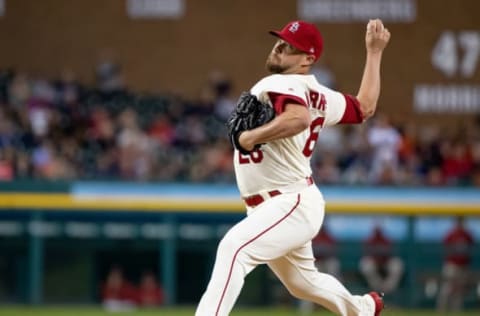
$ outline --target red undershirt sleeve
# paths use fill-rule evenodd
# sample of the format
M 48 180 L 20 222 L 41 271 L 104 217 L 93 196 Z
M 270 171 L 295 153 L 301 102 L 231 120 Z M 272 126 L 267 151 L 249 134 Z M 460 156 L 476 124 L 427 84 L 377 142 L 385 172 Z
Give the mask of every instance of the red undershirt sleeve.
M 346 106 L 345 111 L 340 121 L 339 120 L 339 124 L 349 124 L 362 123 L 363 121 L 363 115 L 360 108 L 360 104 L 357 98 L 351 95 L 345 94 L 344 95 L 346 102 Z
M 295 96 L 272 92 L 269 92 L 268 95 L 271 101 L 277 115 L 283 112 L 284 112 L 286 104 L 292 103 L 307 107 L 306 103 L 305 102 L 302 98 Z

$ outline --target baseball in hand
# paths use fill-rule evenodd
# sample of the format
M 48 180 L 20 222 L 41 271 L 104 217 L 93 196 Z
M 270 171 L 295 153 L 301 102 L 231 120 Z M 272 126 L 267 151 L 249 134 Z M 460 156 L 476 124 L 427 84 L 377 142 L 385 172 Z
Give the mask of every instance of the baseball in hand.
M 384 26 L 381 20 L 377 19 L 373 20 L 370 20 L 368 24 L 367 25 L 367 31 L 370 32 L 383 32 L 384 30 Z
M 386 46 L 390 38 L 390 32 L 384 26 L 380 19 L 376 19 L 374 20 L 370 20 L 367 25 L 366 37 L 366 41 L 367 49 L 372 52 L 377 51 L 382 51 Z

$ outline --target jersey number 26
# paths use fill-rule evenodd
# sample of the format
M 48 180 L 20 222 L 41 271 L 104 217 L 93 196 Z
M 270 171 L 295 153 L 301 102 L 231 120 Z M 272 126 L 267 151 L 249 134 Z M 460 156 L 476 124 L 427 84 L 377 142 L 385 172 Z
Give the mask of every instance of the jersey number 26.
M 306 141 L 305 145 L 302 152 L 306 157 L 310 157 L 313 153 L 314 147 L 319 135 L 320 130 L 323 126 L 324 118 L 320 117 L 313 121 L 310 125 L 310 132 L 309 136 Z M 239 164 L 256 163 L 260 163 L 263 159 L 263 153 L 260 148 L 245 155 L 241 154 L 238 150 L 239 160 Z

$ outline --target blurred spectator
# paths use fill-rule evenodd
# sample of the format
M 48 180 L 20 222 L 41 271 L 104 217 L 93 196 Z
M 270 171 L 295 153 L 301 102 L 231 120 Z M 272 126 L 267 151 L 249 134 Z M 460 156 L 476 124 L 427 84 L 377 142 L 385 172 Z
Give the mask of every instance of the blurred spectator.
M 334 74 L 328 66 L 326 65 L 324 60 L 322 58 L 322 61 L 316 65 L 312 67 L 311 72 L 321 84 L 331 89 L 337 90 L 336 78 Z
M 16 145 L 16 128 L 11 115 L 8 111 L 0 107 L 0 149 Z
M 370 164 L 369 147 L 367 139 L 365 126 L 361 125 L 357 126 L 351 125 L 345 128 L 344 146 L 345 150 L 341 156 L 340 163 L 342 167 L 342 173 L 341 182 L 348 184 L 364 184 L 368 183 L 368 168 Z
M 14 177 L 14 160 L 13 158 L 14 152 L 12 147 L 2 148 L 0 146 L 0 182 L 3 181 L 11 181 Z
M 185 118 L 184 121 L 178 123 L 175 129 L 176 143 L 182 146 L 197 148 L 207 141 L 206 129 L 201 118 L 196 115 L 192 115 Z
M 400 143 L 398 153 L 399 169 L 397 173 L 398 178 L 397 179 L 399 184 L 407 184 L 418 185 L 422 183 L 421 179 L 423 170 L 420 156 L 417 149 L 418 148 L 417 129 L 414 123 L 410 122 L 406 122 L 398 127 L 400 138 Z
M 474 166 L 472 160 L 472 158 L 466 144 L 461 142 L 454 143 L 445 143 L 444 147 L 442 168 L 443 174 L 447 183 L 452 184 L 465 184 L 472 171 Z
M 341 171 L 337 164 L 338 164 L 338 161 L 334 155 L 328 152 L 324 152 L 321 158 L 313 167 L 313 175 L 316 181 L 323 184 L 335 184 L 340 182 Z
M 420 172 L 423 176 L 427 175 L 427 182 L 428 180 L 428 174 L 432 169 L 436 174 L 438 169 L 441 171 L 442 167 L 443 157 L 441 148 L 442 144 L 446 138 L 446 135 L 442 135 L 442 131 L 438 127 L 429 125 L 419 125 L 416 135 L 417 141 L 417 154 L 420 160 Z M 445 185 L 443 174 L 443 171 L 440 177 L 433 177 L 440 181 L 434 183 L 441 185 Z
M 160 306 L 164 303 L 165 297 L 163 289 L 157 281 L 154 274 L 148 271 L 143 273 L 141 277 L 138 294 L 138 300 L 140 305 L 144 307 Z
M 152 148 L 150 139 L 145 132 L 139 127 L 137 114 L 133 109 L 127 108 L 120 114 L 118 119 L 120 128 L 117 139 L 117 145 L 119 148 L 119 164 L 122 177 L 126 179 L 131 179 L 146 180 L 151 175 L 152 165 L 152 155 L 149 153 Z
M 33 149 L 32 156 L 32 161 L 35 175 L 41 177 L 48 178 L 54 166 L 54 147 L 52 141 L 48 140 L 43 140 L 40 144 Z
M 33 174 L 33 171 L 32 166 L 30 163 L 28 154 L 24 152 L 20 151 L 16 153 L 16 156 L 14 173 L 16 179 L 27 179 L 32 178 Z
M 435 187 L 444 186 L 446 183 L 444 175 L 440 167 L 431 167 L 427 169 L 425 177 L 424 183 L 426 186 Z
M 437 309 L 442 312 L 450 311 L 459 312 L 463 307 L 463 303 L 466 290 L 468 283 L 469 266 L 471 261 L 472 252 L 472 248 L 474 241 L 472 234 L 465 228 L 463 217 L 457 217 L 455 226 L 452 230 L 448 232 L 443 241 L 445 249 L 445 259 L 442 270 L 442 281 L 437 301 Z
M 316 147 L 314 155 L 316 156 L 324 153 L 325 152 L 329 152 L 337 156 L 341 155 L 345 149 L 345 143 L 346 139 L 344 137 L 342 127 L 336 126 L 332 126 L 322 130 L 321 133 L 321 137 L 318 138 Z
M 89 139 L 95 141 L 102 149 L 106 149 L 111 147 L 115 145 L 115 126 L 110 113 L 104 108 L 100 105 L 96 105 L 92 110 L 89 119 L 88 123 L 89 125 L 87 131 Z
M 337 256 L 337 242 L 328 230 L 328 227 L 324 224 L 319 232 L 316 237 L 312 240 L 312 244 L 313 254 L 315 258 L 315 264 L 318 270 L 321 272 L 327 273 L 334 276 L 338 279 L 342 278 L 340 277 L 340 262 Z M 309 314 L 313 311 L 315 306 L 313 302 L 307 301 L 300 301 L 299 308 L 302 314 Z
M 378 114 L 374 119 L 373 125 L 369 130 L 367 135 L 369 144 L 372 148 L 372 165 L 370 173 L 370 178 L 373 184 L 395 184 L 397 180 L 398 160 L 398 155 L 401 144 L 401 138 L 399 132 L 391 125 L 388 117 L 384 114 Z
M 235 107 L 236 105 L 237 98 L 233 97 L 232 94 L 233 85 L 232 81 L 228 78 L 226 74 L 219 70 L 213 70 L 209 75 L 209 83 L 210 87 L 213 92 L 214 100 L 214 112 L 217 117 L 222 120 L 226 121 Z
M 399 159 L 402 163 L 407 164 L 409 160 L 415 157 L 416 153 L 416 148 L 417 144 L 416 135 L 417 131 L 415 126 L 412 122 L 408 122 L 399 130 L 400 138 L 400 143 L 398 149 L 398 153 Z
M 471 184 L 475 187 L 476 187 L 480 188 L 480 163 L 479 165 L 475 167 L 472 171 L 471 178 Z
M 16 109 L 20 109 L 24 107 L 31 94 L 31 87 L 29 79 L 26 73 L 17 73 L 13 78 L 13 79 L 10 83 L 8 90 L 8 102 L 12 107 Z
M 386 294 L 394 292 L 398 287 L 404 271 L 404 264 L 400 257 L 394 256 L 392 243 L 385 235 L 380 227 L 376 226 L 373 231 L 371 236 L 366 241 L 364 245 L 365 254 L 360 261 L 360 272 L 365 278 L 370 288 L 375 291 L 382 292 Z
M 72 116 L 77 115 L 79 102 L 80 101 L 81 89 L 80 85 L 77 81 L 76 74 L 72 70 L 68 69 L 64 69 L 60 75 L 60 79 L 54 81 L 55 99 L 55 103 L 61 113 L 67 116 Z
M 148 134 L 157 144 L 163 147 L 167 147 L 173 144 L 175 137 L 175 128 L 172 123 L 170 119 L 165 115 L 160 114 L 155 117 L 149 129 Z
M 209 148 L 202 149 L 198 157 L 199 162 L 195 163 L 195 166 L 191 168 L 191 172 L 188 177 L 193 181 L 198 182 L 233 182 L 233 167 L 231 163 L 233 158 L 233 154 L 229 143 L 224 140 L 220 140 L 214 144 L 216 145 Z
M 115 59 L 112 52 L 108 50 L 103 50 L 99 55 L 95 70 L 96 80 L 97 86 L 104 96 L 108 97 L 115 93 L 124 91 L 125 87 L 125 83 L 123 74 L 121 66 Z
M 102 285 L 101 294 L 102 304 L 105 309 L 109 311 L 128 311 L 133 309 L 137 306 L 138 298 L 137 289 L 125 279 L 121 268 L 117 267 L 112 267 L 108 274 L 104 284 Z

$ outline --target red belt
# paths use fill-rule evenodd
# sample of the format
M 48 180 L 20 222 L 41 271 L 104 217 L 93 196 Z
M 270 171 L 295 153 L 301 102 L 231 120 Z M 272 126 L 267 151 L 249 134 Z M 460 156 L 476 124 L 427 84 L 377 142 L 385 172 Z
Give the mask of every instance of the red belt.
M 265 199 L 263 196 L 259 194 L 255 194 L 244 198 L 243 199 L 246 205 L 250 207 L 253 207 L 257 206 L 265 201 Z M 267 192 L 267 193 L 269 197 L 273 197 L 282 194 L 282 192 L 278 190 L 274 190 Z M 306 182 L 307 186 L 309 186 L 313 184 L 313 178 L 310 176 L 306 178 Z

